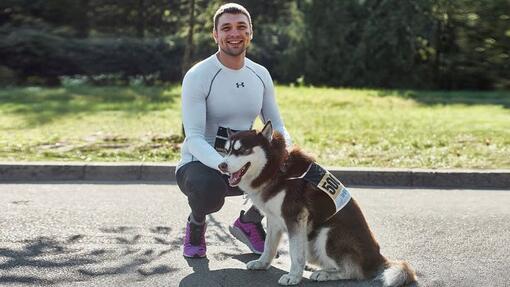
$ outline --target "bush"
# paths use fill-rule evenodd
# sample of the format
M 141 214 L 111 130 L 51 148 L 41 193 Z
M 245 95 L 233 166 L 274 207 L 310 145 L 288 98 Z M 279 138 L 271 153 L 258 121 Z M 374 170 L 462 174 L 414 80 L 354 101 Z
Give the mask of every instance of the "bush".
M 4 56 L 0 64 L 15 72 L 19 77 L 18 81 L 24 83 L 31 79 L 43 79 L 43 83 L 49 85 L 60 84 L 61 76 L 86 76 L 90 81 L 105 84 L 111 84 L 111 80 L 125 84 L 132 82 L 134 78 L 143 81 L 147 84 L 152 84 L 158 81 L 179 81 L 181 77 L 181 57 L 183 49 L 183 45 L 179 39 L 165 39 L 161 38 L 149 39 L 141 39 L 125 37 L 115 38 L 97 38 L 85 39 L 65 38 L 43 31 L 27 28 L 0 30 L 0 53 Z
M 17 80 L 17 76 L 15 72 L 7 67 L 5 66 L 0 65 L 0 86 L 6 86 L 15 84 Z

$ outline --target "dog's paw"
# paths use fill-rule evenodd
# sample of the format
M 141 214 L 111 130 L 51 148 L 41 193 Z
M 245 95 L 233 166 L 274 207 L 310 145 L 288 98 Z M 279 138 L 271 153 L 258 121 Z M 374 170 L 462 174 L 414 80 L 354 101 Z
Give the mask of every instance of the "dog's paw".
M 329 272 L 322 270 L 316 270 L 318 271 L 314 271 L 310 276 L 310 280 L 319 281 L 327 281 L 331 280 L 330 275 L 329 277 L 330 273 Z
M 255 260 L 248 262 L 246 266 L 248 270 L 267 270 L 270 266 L 270 264 L 266 262 L 264 262 L 260 260 Z
M 298 285 L 301 280 L 301 276 L 299 276 L 288 274 L 282 275 L 278 282 L 281 285 L 287 285 L 285 286 L 292 285 Z

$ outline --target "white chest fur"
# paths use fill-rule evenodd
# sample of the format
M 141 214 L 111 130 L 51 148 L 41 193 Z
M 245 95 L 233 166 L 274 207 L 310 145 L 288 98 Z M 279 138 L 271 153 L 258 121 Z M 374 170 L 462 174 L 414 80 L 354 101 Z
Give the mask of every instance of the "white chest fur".
M 282 206 L 286 193 L 284 189 L 277 193 L 277 194 L 266 201 L 263 201 L 258 192 L 257 193 L 249 192 L 247 193 L 249 198 L 251 199 L 254 205 L 276 224 L 279 225 L 281 230 L 287 230 L 285 222 L 282 216 Z

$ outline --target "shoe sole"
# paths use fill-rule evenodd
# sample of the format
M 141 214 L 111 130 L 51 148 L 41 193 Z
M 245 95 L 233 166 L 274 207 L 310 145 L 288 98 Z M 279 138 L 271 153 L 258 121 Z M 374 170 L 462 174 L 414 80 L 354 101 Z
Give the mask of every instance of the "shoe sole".
M 199 255 L 195 255 L 191 256 L 184 254 L 183 255 L 184 257 L 188 258 L 197 259 L 204 258 L 207 256 L 205 255 L 201 256 Z
M 245 234 L 238 228 L 234 226 L 229 226 L 229 230 L 232 235 L 237 239 L 249 247 L 250 250 L 254 253 L 260 255 L 262 254 L 262 252 L 255 250 L 251 243 Z

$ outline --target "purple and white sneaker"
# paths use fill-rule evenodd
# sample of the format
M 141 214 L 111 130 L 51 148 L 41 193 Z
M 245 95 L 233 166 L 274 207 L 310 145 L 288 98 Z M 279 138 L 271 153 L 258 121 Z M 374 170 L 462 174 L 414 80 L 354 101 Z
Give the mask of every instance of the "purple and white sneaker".
M 183 248 L 183 256 L 190 258 L 202 258 L 206 256 L 206 251 L 205 232 L 208 224 L 198 225 L 194 224 L 188 221 L 186 227 L 186 231 L 184 239 Z
M 264 243 L 266 235 L 261 223 L 244 222 L 241 217 L 244 215 L 244 211 L 241 211 L 239 218 L 235 221 L 233 225 L 229 226 L 229 231 L 234 237 L 242 242 L 248 246 L 253 253 L 258 254 L 262 254 L 264 250 Z

